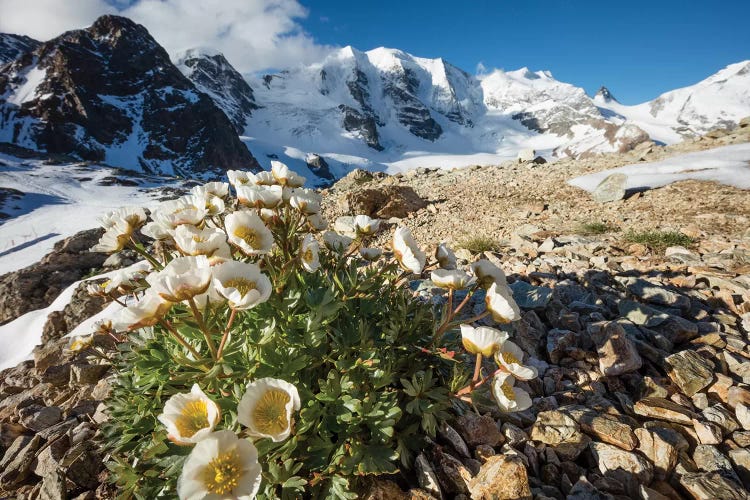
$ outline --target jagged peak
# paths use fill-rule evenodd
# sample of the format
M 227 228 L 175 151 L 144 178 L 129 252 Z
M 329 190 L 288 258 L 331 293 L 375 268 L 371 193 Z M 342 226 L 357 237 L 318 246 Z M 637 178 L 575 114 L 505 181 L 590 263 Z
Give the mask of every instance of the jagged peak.
M 184 50 L 175 54 L 174 60 L 179 61 L 183 61 L 188 59 L 201 58 L 207 58 L 220 57 L 225 59 L 224 55 L 219 51 L 215 49 L 208 47 L 202 46 L 198 46 Z
M 601 86 L 595 95 L 595 98 L 598 98 L 606 102 L 618 102 L 617 100 L 606 86 Z

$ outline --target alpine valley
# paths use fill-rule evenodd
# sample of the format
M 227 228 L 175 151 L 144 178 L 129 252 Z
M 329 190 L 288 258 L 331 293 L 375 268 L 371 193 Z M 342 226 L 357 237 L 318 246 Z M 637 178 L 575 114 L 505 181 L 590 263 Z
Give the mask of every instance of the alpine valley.
M 496 164 L 516 156 L 520 150 L 533 149 L 547 158 L 580 157 L 603 152 L 626 152 L 646 140 L 669 145 L 719 126 L 731 127 L 750 113 L 750 60 L 734 64 L 692 86 L 669 92 L 638 106 L 622 106 L 605 87 L 592 99 L 583 89 L 557 80 L 547 71 L 515 70 L 472 75 L 442 59 L 424 59 L 395 49 L 379 48 L 364 52 L 348 46 L 334 51 L 318 63 L 263 75 L 241 75 L 223 55 L 210 49 L 192 49 L 173 58 L 139 25 L 123 17 L 103 16 L 87 29 L 70 31 L 44 43 L 8 33 L 0 37 L 0 141 L 49 154 L 62 155 L 147 174 L 204 178 L 220 177 L 226 169 L 257 170 L 277 158 L 318 185 L 329 184 L 355 168 L 396 172 L 422 166 L 454 167 L 475 164 Z

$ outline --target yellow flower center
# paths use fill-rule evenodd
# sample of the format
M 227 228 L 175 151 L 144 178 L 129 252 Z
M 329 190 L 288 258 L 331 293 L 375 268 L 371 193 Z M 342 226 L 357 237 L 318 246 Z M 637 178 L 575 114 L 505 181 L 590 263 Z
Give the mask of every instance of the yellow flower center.
M 259 234 L 254 230 L 250 228 L 246 227 L 239 227 L 234 231 L 234 235 L 238 238 L 244 241 L 249 246 L 254 249 L 260 248 L 261 244 L 261 239 Z
M 311 248 L 307 248 L 303 253 L 302 258 L 304 262 L 308 263 L 312 262 L 314 257 L 313 252 Z
M 209 427 L 208 416 L 208 410 L 206 401 L 202 400 L 189 401 L 184 407 L 180 415 L 175 421 L 175 425 L 181 437 L 190 438 L 202 429 Z
M 77 352 L 89 346 L 92 342 L 93 338 L 78 338 L 73 341 L 70 347 L 70 351 Z
M 515 394 L 511 385 L 506 382 L 504 382 L 501 386 L 501 390 L 506 398 L 512 401 L 516 401 L 516 397 Z
M 286 405 L 291 399 L 288 393 L 282 390 L 276 389 L 271 389 L 265 392 L 265 393 L 252 411 L 252 417 L 258 431 L 264 434 L 273 435 L 279 434 L 285 431 L 289 426 L 286 409 Z
M 215 494 L 222 495 L 228 495 L 238 484 L 242 474 L 242 468 L 239 454 L 234 449 L 232 451 L 219 455 L 212 460 L 204 469 L 203 474 L 203 481 L 206 489 Z
M 519 359 L 515 357 L 512 353 L 508 352 L 502 352 L 500 354 L 502 358 L 505 362 L 507 364 L 519 364 L 521 363 Z
M 238 290 L 242 296 L 246 295 L 252 290 L 257 290 L 256 283 L 247 279 L 243 278 L 235 278 L 229 280 L 224 283 L 224 286 L 228 288 L 234 288 Z
M 192 238 L 193 242 L 198 243 L 202 243 L 208 241 L 208 239 L 203 237 L 199 235 L 193 235 Z

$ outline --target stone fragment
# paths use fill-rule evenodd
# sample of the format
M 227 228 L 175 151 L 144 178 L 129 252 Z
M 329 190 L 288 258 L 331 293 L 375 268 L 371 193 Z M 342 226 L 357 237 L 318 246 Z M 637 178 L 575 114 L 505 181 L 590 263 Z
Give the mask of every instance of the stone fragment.
M 686 312 L 690 309 L 691 303 L 689 298 L 676 292 L 670 290 L 664 287 L 639 278 L 628 277 L 630 278 L 624 278 L 620 281 L 625 285 L 629 292 L 647 302 L 658 305 L 680 309 L 681 311 Z
M 609 175 L 599 183 L 591 194 L 592 198 L 599 203 L 607 203 L 624 199 L 626 192 L 627 174 L 617 172 Z
M 650 462 L 638 454 L 620 449 L 614 446 L 603 443 L 593 442 L 590 444 L 591 450 L 600 472 L 606 476 L 611 477 L 620 482 L 624 485 L 627 492 L 633 496 L 637 495 L 639 488 L 641 484 L 649 484 L 653 477 L 653 467 Z
M 469 489 L 468 485 L 472 478 L 470 471 L 458 460 L 450 455 L 439 450 L 434 450 L 434 469 L 442 492 L 450 497 L 460 494 L 469 495 Z
M 693 421 L 695 431 L 699 439 L 701 444 L 718 444 L 722 442 L 723 436 L 722 429 L 717 424 L 710 422 L 702 422 L 698 420 Z
M 0 487 L 8 489 L 13 487 L 23 482 L 30 474 L 33 461 L 41 442 L 40 436 L 35 436 L 31 438 L 26 436 L 19 436 L 14 442 L 12 446 L 6 452 L 0 462 Z
M 739 404 L 743 404 L 750 407 L 750 390 L 745 386 L 733 386 L 728 389 L 727 394 L 727 402 L 730 408 L 735 408 Z
M 515 425 L 508 422 L 502 423 L 501 431 L 505 437 L 507 444 L 514 447 L 524 443 L 529 439 L 528 434 L 519 427 Z
M 731 433 L 739 428 L 739 424 L 734 418 L 731 412 L 723 405 L 720 402 L 702 411 L 702 414 L 705 419 L 711 422 L 718 424 L 722 429 L 728 433 Z
M 89 364 L 74 364 L 71 366 L 70 377 L 70 382 L 74 384 L 96 384 L 101 379 L 102 379 L 111 366 L 98 364 L 93 365 Z
M 679 481 L 683 488 L 696 500 L 747 500 L 748 496 L 741 486 L 734 481 L 721 475 L 720 473 L 713 472 L 711 473 L 691 473 L 685 474 L 679 477 Z
M 531 440 L 538 441 L 551 446 L 559 456 L 565 460 L 574 460 L 588 445 L 591 440 L 589 437 L 581 433 L 579 425 L 569 416 L 559 410 L 541 411 L 537 416 L 537 421 L 532 425 L 530 436 Z
M 738 403 L 735 408 L 735 413 L 738 421 L 741 425 L 744 430 L 750 431 L 750 407 L 749 407 L 742 403 Z
M 442 499 L 442 495 L 435 472 L 424 454 L 420 453 L 417 457 L 415 464 L 418 482 L 421 488 L 425 490 L 430 494 L 439 499 Z
M 469 483 L 469 488 L 472 500 L 531 500 L 532 496 L 525 466 L 520 459 L 501 455 L 496 455 L 488 459 L 482 466 L 478 474 Z
M 513 293 L 513 298 L 521 309 L 542 309 L 547 306 L 552 297 L 552 289 L 548 287 L 538 286 L 534 286 L 522 280 L 518 280 L 509 285 Z
M 750 447 L 750 432 L 746 431 L 737 431 L 732 434 L 732 439 L 736 444 L 742 448 L 746 448 Z
M 547 351 L 550 361 L 555 364 L 568 355 L 569 350 L 577 345 L 577 337 L 575 333 L 571 331 L 559 329 L 550 329 L 547 335 Z
M 701 444 L 695 447 L 692 458 L 695 464 L 702 472 L 718 472 L 731 477 L 736 476 L 729 460 L 726 456 L 722 454 L 716 446 L 712 445 L 705 445 Z
M 662 480 L 667 479 L 677 464 L 680 452 L 688 449 L 688 443 L 677 432 L 671 429 L 660 427 L 653 427 L 649 429 L 643 428 L 639 428 L 635 430 L 639 442 L 638 450 L 646 456 L 654 465 L 654 477 L 658 480 Z
M 62 462 L 62 466 L 66 471 L 67 478 L 81 488 L 90 489 L 94 489 L 99 485 L 98 476 L 99 472 L 103 466 L 101 459 L 94 451 L 89 448 L 88 443 L 81 443 L 68 451 Z
M 466 458 L 472 457 L 467 445 L 459 433 L 451 426 L 444 421 L 438 430 L 439 436 L 446 442 L 460 455 Z
M 743 448 L 739 448 L 735 449 L 729 450 L 728 454 L 731 461 L 734 465 L 735 471 L 746 488 L 750 486 L 750 450 Z
M 38 453 L 36 461 L 33 467 L 33 471 L 37 476 L 44 477 L 56 470 L 61 462 L 65 454 L 70 447 L 70 440 L 67 435 L 64 435 L 50 443 Z
M 633 342 L 628 336 L 622 326 L 615 322 L 609 322 L 603 325 L 590 325 L 588 331 L 596 346 L 599 357 L 599 367 L 604 376 L 615 376 L 638 370 L 642 365 L 642 360 Z
M 709 385 L 714 377 L 714 368 L 711 362 L 696 352 L 691 350 L 686 350 L 668 356 L 665 360 L 668 367 L 667 372 L 672 381 L 679 387 L 681 391 L 689 397 L 693 395 Z
M 638 440 L 626 418 L 622 416 L 599 412 L 589 408 L 583 407 L 563 408 L 580 426 L 583 431 L 593 437 L 600 441 L 614 445 L 626 450 L 632 450 L 638 445 Z
M 455 423 L 456 429 L 464 439 L 467 445 L 471 447 L 475 447 L 479 445 L 487 445 L 493 447 L 501 444 L 504 439 L 494 419 L 488 415 L 477 415 L 472 412 L 467 412 L 456 419 Z
M 38 432 L 48 428 L 58 423 L 62 420 L 62 410 L 58 407 L 54 406 L 48 407 L 40 407 L 36 404 L 22 409 L 19 412 L 20 422 L 26 427 L 31 430 Z
M 642 399 L 635 403 L 634 408 L 635 413 L 642 416 L 678 423 L 692 425 L 692 419 L 698 417 L 695 413 L 680 405 L 668 400 L 661 398 L 648 397 Z
M 715 380 L 708 388 L 706 393 L 714 395 L 724 403 L 728 403 L 729 389 L 733 386 L 734 382 L 731 378 L 721 373 L 718 372 L 714 373 Z
M 669 338 L 673 344 L 678 344 L 689 341 L 698 335 L 698 328 L 696 324 L 678 316 L 672 315 L 637 302 L 626 300 L 622 300 L 618 302 L 618 309 L 620 314 L 635 324 L 659 331 Z
M 55 470 L 42 477 L 44 478 L 40 490 L 38 500 L 67 500 L 67 487 L 64 473 L 57 470 Z
M 392 481 L 377 478 L 372 480 L 368 485 L 366 490 L 362 496 L 363 499 L 368 500 L 408 500 L 409 496 L 395 483 Z

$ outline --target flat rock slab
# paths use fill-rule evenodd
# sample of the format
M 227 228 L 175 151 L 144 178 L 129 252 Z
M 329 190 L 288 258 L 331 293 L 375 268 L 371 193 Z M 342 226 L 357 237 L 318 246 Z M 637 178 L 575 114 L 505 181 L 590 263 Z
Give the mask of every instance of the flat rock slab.
M 623 327 L 616 322 L 609 322 L 602 325 L 596 324 L 589 328 L 589 332 L 596 346 L 599 357 L 600 370 L 604 376 L 615 376 L 638 370 L 642 365 L 642 360 L 634 343 L 629 337 Z
M 692 425 L 692 419 L 697 418 L 697 414 L 678 404 L 664 398 L 646 397 L 635 403 L 634 408 L 635 413 L 645 417 L 658 419 L 681 424 Z
M 711 473 L 690 473 L 682 475 L 679 479 L 681 484 L 695 500 L 747 500 L 750 496 L 740 485 L 716 472 Z
M 479 500 L 531 500 L 532 496 L 528 480 L 526 468 L 520 458 L 497 455 L 488 458 L 481 468 L 479 472 L 468 484 L 472 499 Z
M 542 309 L 547 306 L 552 297 L 552 289 L 548 287 L 538 286 L 534 286 L 522 280 L 518 280 L 510 285 L 509 285 L 513 293 L 513 297 L 520 308 L 527 309 Z
M 686 350 L 668 356 L 665 360 L 668 368 L 667 372 L 670 378 L 680 389 L 684 394 L 690 397 L 705 388 L 713 381 L 715 368 L 711 362 L 696 352 L 691 350 Z
M 617 201 L 623 199 L 626 194 L 626 189 L 627 175 L 622 173 L 613 173 L 600 182 L 591 194 L 592 198 L 599 203 L 607 203 Z

